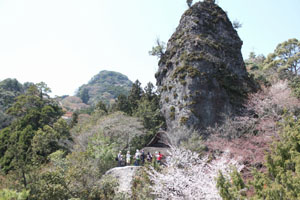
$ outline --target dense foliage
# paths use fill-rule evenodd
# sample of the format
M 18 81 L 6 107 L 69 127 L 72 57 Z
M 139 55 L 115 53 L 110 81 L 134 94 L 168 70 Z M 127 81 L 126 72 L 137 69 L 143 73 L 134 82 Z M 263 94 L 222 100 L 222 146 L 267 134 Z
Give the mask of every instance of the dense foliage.
M 25 190 L 24 190 L 21 192 L 17 192 L 12 190 L 4 189 L 2 190 L 0 190 L 0 200 L 26 200 L 28 198 L 29 194 L 29 192 Z
M 62 114 L 62 111 L 54 101 L 50 99 L 46 92 L 49 89 L 43 84 L 38 84 L 30 87 L 24 95 L 18 96 L 16 102 L 8 109 L 8 113 L 16 118 L 16 121 L 8 127 L 1 131 L 1 156 L 0 163 L 3 170 L 7 172 L 7 171 L 16 167 L 16 162 L 22 161 L 30 162 L 31 158 L 27 158 L 33 153 L 34 145 L 35 143 L 42 142 L 41 140 L 45 140 L 45 136 L 49 137 L 47 142 L 51 142 L 52 139 L 56 140 L 55 136 L 67 135 L 66 130 L 63 129 L 64 123 L 65 122 L 57 121 Z M 47 153 L 36 149 L 36 155 L 47 156 Z M 43 149 L 47 147 L 39 146 Z M 43 134 L 43 138 L 39 136 Z M 53 144 L 50 145 L 55 148 Z M 47 151 L 51 151 L 48 148 Z
M 221 196 L 225 199 L 246 199 L 245 191 L 249 188 L 253 191 L 252 199 L 299 199 L 300 189 L 300 149 L 299 145 L 300 139 L 300 120 L 295 120 L 295 118 L 291 116 L 287 116 L 284 121 L 282 131 L 279 136 L 279 137 L 273 144 L 270 152 L 266 155 L 265 172 L 260 172 L 256 170 L 253 171 L 253 180 L 248 181 L 246 185 L 238 172 L 231 174 L 230 179 L 225 177 L 221 172 L 218 178 L 218 187 L 219 187 Z
M 21 94 L 24 93 L 24 88 L 22 84 L 20 83 L 15 79 L 6 79 L 0 82 L 0 129 L 1 129 L 9 125 L 11 122 L 13 118 L 13 117 L 7 114 L 6 111 L 15 101 L 15 98 Z
M 153 133 L 157 132 L 159 128 L 163 128 L 165 123 L 165 119 L 160 112 L 160 107 L 159 103 L 160 97 L 155 90 L 153 85 L 150 81 L 147 85 L 143 90 L 139 81 L 137 80 L 132 86 L 129 96 L 121 95 L 118 97 L 113 109 L 122 111 L 130 115 L 135 116 L 141 119 L 145 128 L 149 130 Z
M 265 68 L 274 68 L 278 71 L 286 71 L 294 75 L 298 75 L 300 73 L 298 73 L 300 66 L 300 42 L 295 38 L 294 38 L 283 42 L 277 45 L 276 50 L 275 48 L 274 53 L 269 54 L 266 60 L 265 61 Z
M 73 142 L 69 145 L 71 153 L 65 151 L 59 150 L 53 153 L 48 156 L 50 160 L 50 166 L 45 166 L 42 172 L 34 177 L 34 184 L 31 185 L 30 190 L 32 193 L 31 199 L 38 199 L 43 196 L 43 199 L 59 199 L 63 197 L 63 199 L 77 198 L 82 199 L 112 199 L 116 197 L 115 191 L 117 184 L 116 180 L 111 177 L 106 177 L 105 172 L 109 169 L 116 166 L 115 157 L 120 150 L 134 150 L 144 144 L 142 140 L 147 133 L 140 121 L 136 118 L 128 116 L 122 112 L 107 113 L 101 109 L 97 109 L 88 119 L 79 121 L 74 126 L 71 131 Z
M 249 72 L 255 79 L 259 83 L 264 86 L 269 86 L 275 83 L 279 80 L 288 80 L 289 84 L 292 89 L 295 96 L 299 98 L 300 96 L 300 80 L 299 76 L 300 56 L 300 42 L 295 38 L 279 43 L 274 51 L 274 52 L 269 54 L 267 58 L 262 55 L 256 56 L 254 52 L 251 52 L 249 58 L 245 61 Z
M 7 111 L 11 115 L 15 117 L 14 122 L 9 126 L 1 130 L 0 135 L 0 161 L 1 171 L 5 173 L 9 173 L 7 176 L 16 181 L 12 189 L 30 189 L 34 183 L 32 182 L 31 173 L 43 163 L 47 162 L 49 155 L 59 149 L 64 149 L 63 142 L 69 139 L 69 128 L 65 121 L 60 118 L 63 112 L 54 100 L 50 98 L 47 94 L 50 90 L 45 83 L 40 83 L 38 84 L 29 86 L 25 93 L 18 96 L 16 100 Z

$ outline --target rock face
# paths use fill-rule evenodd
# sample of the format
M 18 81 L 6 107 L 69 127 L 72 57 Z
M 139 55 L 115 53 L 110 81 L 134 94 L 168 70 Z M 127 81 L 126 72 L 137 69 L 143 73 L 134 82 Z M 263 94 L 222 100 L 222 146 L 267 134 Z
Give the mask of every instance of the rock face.
M 119 185 L 118 190 L 118 192 L 123 192 L 129 194 L 131 194 L 131 182 L 139 166 L 128 166 L 124 167 L 117 167 L 110 170 L 106 172 L 106 175 L 110 175 L 114 177 L 118 180 Z
M 159 68 L 156 74 L 157 84 L 159 90 L 161 94 L 161 99 L 162 111 L 166 119 L 168 131 L 172 132 L 181 127 L 199 130 L 219 122 L 223 113 L 234 113 L 238 111 L 248 92 L 254 90 L 255 86 L 249 77 L 245 67 L 241 53 L 242 42 L 232 24 L 223 10 L 212 1 L 207 0 L 205 1 L 196 3 L 184 13 L 176 30 L 168 42 L 166 51 L 159 61 Z

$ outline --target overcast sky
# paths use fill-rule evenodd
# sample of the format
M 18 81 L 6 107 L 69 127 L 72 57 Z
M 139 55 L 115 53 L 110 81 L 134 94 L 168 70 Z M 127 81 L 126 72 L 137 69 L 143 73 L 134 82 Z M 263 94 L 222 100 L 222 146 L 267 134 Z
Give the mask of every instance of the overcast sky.
M 28 81 L 36 83 L 44 80 L 52 90 L 52 96 L 65 94 L 72 95 L 79 86 L 87 82 L 101 70 L 109 70 L 121 72 L 129 77 L 133 82 L 138 78 L 143 85 L 150 81 L 155 83 L 154 75 L 157 69 L 157 58 L 148 55 L 148 52 L 154 44 L 157 37 L 166 42 L 177 27 L 180 18 L 187 6 L 184 0 L 39 0 L 0 0 L 0 80 L 7 78 L 16 78 L 22 83 Z M 244 58 L 248 58 L 249 52 L 253 51 L 257 54 L 267 54 L 272 52 L 277 44 L 291 38 L 300 39 L 300 0 L 218 0 L 219 5 L 228 13 L 230 19 L 240 21 L 243 26 L 237 31 L 244 43 L 242 51 Z

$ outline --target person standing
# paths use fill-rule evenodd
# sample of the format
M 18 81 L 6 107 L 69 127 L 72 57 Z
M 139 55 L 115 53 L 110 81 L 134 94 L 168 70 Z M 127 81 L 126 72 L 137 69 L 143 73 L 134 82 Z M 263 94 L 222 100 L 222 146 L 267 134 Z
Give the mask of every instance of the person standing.
M 144 165 L 145 161 L 145 154 L 143 149 L 141 152 L 141 164 Z
M 121 155 L 120 160 L 120 166 L 125 166 L 125 158 L 124 157 L 126 156 Z
M 148 163 L 149 161 L 149 163 L 152 162 L 152 156 L 150 152 L 148 152 L 146 158 Z
M 126 165 L 129 166 L 130 164 L 131 154 L 130 156 L 130 151 L 127 151 L 126 158 Z
M 157 162 L 161 165 L 162 164 L 162 160 L 163 156 L 161 153 L 162 152 L 159 152 L 157 158 Z
M 121 167 L 122 157 L 122 153 L 120 150 L 117 157 L 118 163 L 118 167 Z
M 139 166 L 140 160 L 140 153 L 138 149 L 137 148 L 135 155 L 135 166 Z
M 159 155 L 157 151 L 155 153 L 155 160 L 158 164 L 158 162 L 159 158 L 158 160 Z

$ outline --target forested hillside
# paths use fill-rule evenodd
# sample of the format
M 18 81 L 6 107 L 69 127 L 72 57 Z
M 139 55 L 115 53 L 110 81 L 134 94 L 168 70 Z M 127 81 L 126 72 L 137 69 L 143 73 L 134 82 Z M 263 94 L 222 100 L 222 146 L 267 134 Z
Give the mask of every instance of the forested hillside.
M 88 83 L 81 86 L 80 86 L 76 95 L 77 96 L 81 98 L 83 103 L 91 105 L 95 105 L 98 101 L 102 101 L 106 104 L 108 105 L 111 103 L 113 103 L 116 98 L 121 94 L 128 96 L 132 83 L 126 76 L 120 73 L 111 71 L 104 71 L 106 70 L 99 72 L 99 74 L 95 75 Z
M 12 104 L 16 101 L 16 97 L 23 93 L 29 88 L 32 83 L 27 82 L 23 84 L 19 83 L 16 79 L 12 79 L 8 78 L 0 82 L 0 129 L 5 127 L 9 125 L 13 119 L 13 117 L 6 112 L 8 108 L 12 106 Z

